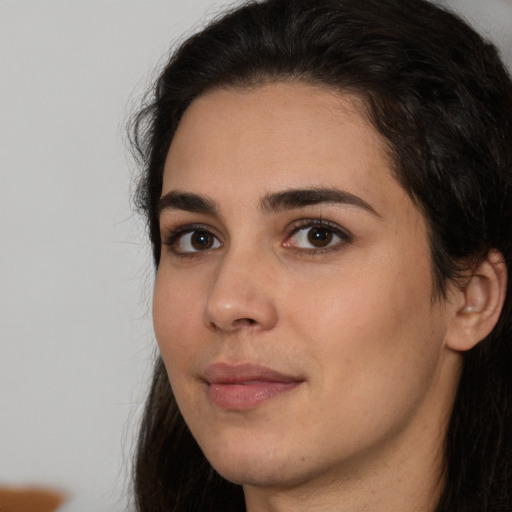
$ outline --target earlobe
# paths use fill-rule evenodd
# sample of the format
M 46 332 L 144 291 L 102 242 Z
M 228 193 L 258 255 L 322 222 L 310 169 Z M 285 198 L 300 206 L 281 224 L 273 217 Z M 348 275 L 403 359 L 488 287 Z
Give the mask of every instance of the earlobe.
M 447 335 L 447 346 L 458 351 L 465 351 L 470 349 L 490 334 L 498 321 L 503 307 L 507 285 L 507 270 L 502 254 L 496 250 L 492 250 L 476 269 L 472 271 L 464 286 L 458 291 L 459 299 L 456 315 Z

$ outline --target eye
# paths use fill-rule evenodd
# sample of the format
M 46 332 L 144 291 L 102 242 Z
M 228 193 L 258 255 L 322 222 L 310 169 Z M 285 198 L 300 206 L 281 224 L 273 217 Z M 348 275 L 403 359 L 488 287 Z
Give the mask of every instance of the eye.
M 300 226 L 295 229 L 292 234 L 286 242 L 285 246 L 299 249 L 303 249 L 317 252 L 335 248 L 339 245 L 350 240 L 350 236 L 339 228 L 332 226 L 324 221 L 313 224 L 311 223 L 302 227 Z
M 189 255 L 194 253 L 203 252 L 221 247 L 221 243 L 216 236 L 209 231 L 204 229 L 192 229 L 184 227 L 173 232 L 165 243 L 170 247 L 173 252 L 178 255 Z

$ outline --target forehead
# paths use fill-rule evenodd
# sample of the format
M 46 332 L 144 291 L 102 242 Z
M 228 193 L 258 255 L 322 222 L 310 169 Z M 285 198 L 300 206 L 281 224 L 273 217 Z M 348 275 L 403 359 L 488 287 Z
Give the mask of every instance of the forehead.
M 196 99 L 189 107 L 183 116 L 169 150 L 164 173 L 163 194 L 175 189 L 208 194 L 214 197 L 247 194 L 263 195 L 278 189 L 314 186 L 342 188 L 364 197 L 378 209 L 386 198 L 382 191 L 405 194 L 394 177 L 390 154 L 385 140 L 368 121 L 362 100 L 354 95 L 344 94 L 322 87 L 296 83 L 272 83 L 252 88 L 227 88 L 210 91 Z

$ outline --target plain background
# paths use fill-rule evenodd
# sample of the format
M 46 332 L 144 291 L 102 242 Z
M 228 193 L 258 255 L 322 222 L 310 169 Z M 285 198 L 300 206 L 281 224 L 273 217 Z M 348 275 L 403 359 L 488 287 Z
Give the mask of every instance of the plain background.
M 0 484 L 22 485 L 37 484 L 68 491 L 73 501 L 68 510 L 125 510 L 129 491 L 129 473 L 134 438 L 154 353 L 150 306 L 153 271 L 142 223 L 129 203 L 136 171 L 129 157 L 124 136 L 126 120 L 142 97 L 164 55 L 182 34 L 189 34 L 229 3 L 209 0 L 0 0 Z M 512 4 L 510 0 L 450 0 L 443 2 L 463 11 L 486 35 L 497 41 L 512 67 Z

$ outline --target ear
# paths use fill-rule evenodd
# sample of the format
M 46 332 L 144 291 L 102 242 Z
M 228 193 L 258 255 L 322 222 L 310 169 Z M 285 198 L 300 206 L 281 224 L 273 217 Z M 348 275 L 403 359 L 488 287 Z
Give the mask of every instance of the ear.
M 505 262 L 501 253 L 492 249 L 481 264 L 471 272 L 469 279 L 455 292 L 456 298 L 456 312 L 447 334 L 446 342 L 448 347 L 458 351 L 465 351 L 472 348 L 492 331 L 498 321 L 503 307 L 507 285 L 507 271 Z

